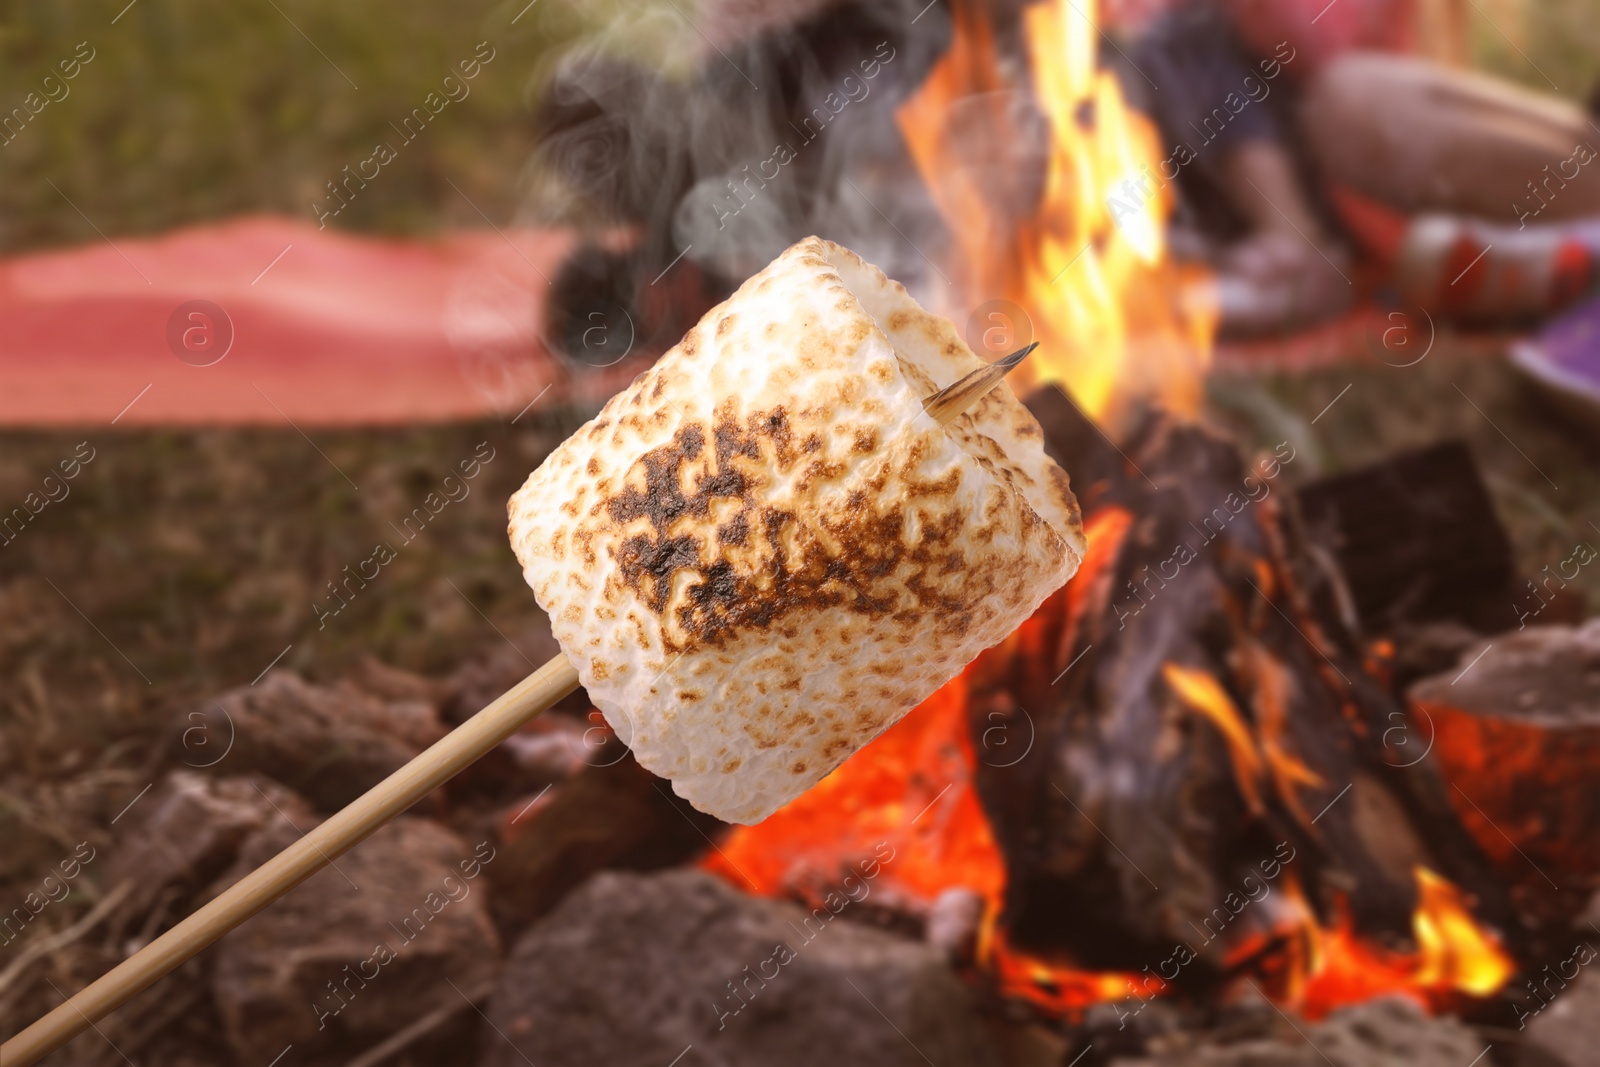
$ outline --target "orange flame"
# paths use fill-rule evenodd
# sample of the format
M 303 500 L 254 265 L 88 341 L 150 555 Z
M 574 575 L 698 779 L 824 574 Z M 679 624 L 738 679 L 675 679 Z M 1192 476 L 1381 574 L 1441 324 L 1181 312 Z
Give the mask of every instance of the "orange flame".
M 1259 669 L 1260 692 L 1258 696 L 1259 725 L 1252 728 L 1221 684 L 1209 673 L 1171 663 L 1163 664 L 1163 678 L 1186 705 L 1215 724 L 1227 744 L 1239 792 L 1252 812 L 1262 814 L 1260 783 L 1268 777 L 1281 800 L 1301 817 L 1301 825 L 1310 825 L 1296 786 L 1320 787 L 1324 780 L 1288 750 L 1284 737 L 1287 713 L 1286 692 L 1289 683 L 1284 668 L 1262 652 L 1252 657 Z
M 968 724 L 969 675 L 985 668 L 983 657 L 812 789 L 758 825 L 735 828 L 707 858 L 704 867 L 757 895 L 800 898 L 813 905 L 841 884 L 844 877 L 888 843 L 893 857 L 879 865 L 868 896 L 923 912 L 946 890 L 963 889 L 976 893 L 985 905 L 975 956 L 996 990 L 1061 1015 L 1097 1002 L 1124 998 L 1149 976 L 1092 971 L 1034 957 L 1011 947 L 998 923 L 1006 883 L 1005 862 L 973 785 L 977 756 Z M 1107 507 L 1086 521 L 1088 548 L 1078 575 L 991 655 L 1014 651 L 1039 659 L 1051 621 L 1062 615 L 1075 619 L 1084 609 L 1083 597 L 1101 572 L 1109 572 L 1133 518 L 1124 510 Z
M 1408 995 L 1431 1010 L 1441 1010 L 1464 997 L 1487 997 L 1502 988 L 1516 968 L 1501 944 L 1475 922 L 1463 891 L 1438 874 L 1420 866 L 1414 869 L 1419 902 L 1412 921 L 1415 951 L 1392 951 L 1359 936 L 1342 905 L 1331 926 L 1321 926 L 1294 881 L 1287 883 L 1290 917 L 1274 934 L 1290 938 L 1289 964 L 1274 998 L 1316 1020 L 1338 1007 L 1384 995 Z M 1259 938 L 1237 946 L 1231 956 L 1238 959 L 1260 951 Z
M 1163 678 L 1186 705 L 1212 722 L 1223 736 L 1229 751 L 1239 791 L 1252 812 L 1259 815 L 1264 812 L 1258 784 L 1264 773 L 1264 763 L 1250 727 L 1245 723 L 1233 701 L 1214 677 L 1203 671 L 1186 668 L 1174 663 L 1165 663 L 1162 670 Z
M 1094 6 L 1054 0 L 1027 8 L 1023 15 L 1033 93 L 1049 135 L 1042 186 L 1030 217 L 1013 218 L 1013 204 L 1024 196 L 1014 176 L 1028 161 L 1017 147 L 1039 141 L 1015 110 L 997 53 L 993 31 L 976 3 L 956 4 L 952 47 L 895 116 L 913 160 L 953 233 L 957 254 L 948 266 L 960 277 L 961 295 L 951 303 L 974 305 L 1001 298 L 1025 309 L 1041 351 L 1017 372 L 1027 382 L 1061 382 L 1088 413 L 1104 418 L 1131 396 L 1153 397 L 1176 411 L 1196 410 L 1216 316 L 1196 273 L 1174 266 L 1165 253 L 1165 223 L 1171 207 L 1170 189 L 1156 174 L 1162 154 L 1153 124 L 1128 108 L 1114 75 L 1097 69 Z

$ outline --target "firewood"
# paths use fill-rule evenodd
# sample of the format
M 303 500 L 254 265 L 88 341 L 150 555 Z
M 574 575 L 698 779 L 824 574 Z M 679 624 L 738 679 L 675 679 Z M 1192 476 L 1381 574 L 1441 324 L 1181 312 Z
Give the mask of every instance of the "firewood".
M 1437 736 L 1432 749 L 1451 786 L 1450 797 L 1458 814 L 1534 915 L 1550 926 L 1570 918 L 1600 886 L 1600 852 L 1593 845 L 1600 834 L 1600 621 L 1596 620 L 1583 627 L 1539 626 L 1496 638 L 1467 651 L 1456 667 L 1416 683 L 1408 692 L 1419 727 Z
M 1344 574 L 1364 627 L 1376 632 L 1390 632 L 1403 623 L 1459 621 L 1484 634 L 1515 627 L 1516 580 L 1510 542 L 1497 517 L 1472 455 L 1464 443 L 1451 442 L 1397 455 L 1383 463 L 1322 479 L 1303 488 L 1298 497 L 1310 535 L 1332 551 Z
M 1239 929 L 1222 932 L 1215 909 L 1260 883 L 1283 893 L 1286 871 L 1327 918 L 1341 896 L 1365 934 L 1406 940 L 1416 902 L 1414 865 L 1438 871 L 1477 898 L 1480 917 L 1514 928 L 1504 885 L 1458 819 L 1433 764 L 1397 747 L 1393 729 L 1407 721 L 1402 708 L 1364 668 L 1360 644 L 1336 611 L 1338 575 L 1317 562 L 1298 523 L 1283 468 L 1294 464 L 1292 446 L 1252 464 L 1218 435 L 1171 416 L 1155 415 L 1119 451 L 1068 404 L 1029 402 L 1067 421 L 1044 429 L 1072 470 L 1098 465 L 1105 483 L 1085 490 L 1090 549 L 1079 575 L 1008 642 L 981 657 L 972 669 L 971 735 L 981 753 L 985 731 L 1003 722 L 1010 737 L 1034 739 L 1024 759 L 977 762 L 977 786 L 1007 863 L 1008 891 L 1003 920 L 1010 944 L 1036 951 L 1064 951 L 1079 967 L 1138 970 L 1184 941 L 1202 955 L 1183 980 L 1198 985 L 1216 979 L 1225 948 L 1237 943 Z M 1240 928 L 1265 916 L 1242 914 Z

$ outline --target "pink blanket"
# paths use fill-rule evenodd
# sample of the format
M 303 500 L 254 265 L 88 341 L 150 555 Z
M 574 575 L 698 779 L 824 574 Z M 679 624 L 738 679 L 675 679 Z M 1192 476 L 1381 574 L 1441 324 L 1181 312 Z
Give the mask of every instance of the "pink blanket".
M 563 392 L 560 370 L 540 338 L 543 297 L 573 239 L 567 233 L 527 230 L 456 232 L 434 241 L 404 241 L 352 236 L 298 221 L 257 217 L 188 229 L 150 239 L 115 237 L 75 248 L 0 260 L 0 425 L 245 423 L 319 425 L 437 421 L 492 414 L 514 415 L 551 384 L 551 400 Z

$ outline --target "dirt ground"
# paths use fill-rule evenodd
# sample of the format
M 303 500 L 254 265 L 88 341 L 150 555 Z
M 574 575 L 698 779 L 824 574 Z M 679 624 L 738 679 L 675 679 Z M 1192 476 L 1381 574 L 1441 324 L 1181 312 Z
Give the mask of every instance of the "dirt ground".
M 505 500 L 542 456 L 573 426 L 528 416 L 516 427 L 492 423 L 315 435 L 315 445 L 294 431 L 119 432 L 104 426 L 59 433 L 0 434 L 0 494 L 7 511 L 42 490 L 60 496 L 0 546 L 0 836 L 0 900 L 8 913 L 83 842 L 107 856 L 116 849 L 119 814 L 182 756 L 191 713 L 225 690 L 247 685 L 273 664 L 322 680 L 339 677 L 364 655 L 423 674 L 441 675 L 483 650 L 526 642 L 543 621 L 505 540 Z M 122 945 L 99 928 L 31 963 L 22 952 L 66 932 L 111 890 L 102 862 L 86 865 L 66 895 L 0 948 L 0 1031 L 10 1034 L 59 1001 L 44 979 L 64 990 L 79 987 L 122 958 Z M 200 1063 L 232 1059 L 198 976 L 182 973 L 140 1000 L 139 1016 L 160 1015 Z M 396 554 L 347 604 L 335 599 L 326 584 L 360 568 L 380 542 Z M 137 1025 L 112 1019 L 112 1036 L 127 1054 L 172 1055 Z M 45 476 L 80 457 L 76 478 L 45 484 Z M 477 463 L 476 478 L 444 482 L 463 463 Z M 428 524 L 400 526 L 419 507 Z M 164 1008 L 190 1005 L 168 1019 Z

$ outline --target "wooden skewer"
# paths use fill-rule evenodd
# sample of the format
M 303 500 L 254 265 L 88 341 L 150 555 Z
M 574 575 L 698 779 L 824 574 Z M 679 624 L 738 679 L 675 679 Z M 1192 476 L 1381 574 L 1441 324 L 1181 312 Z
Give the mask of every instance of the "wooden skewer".
M 564 655 L 556 656 L 400 769 L 143 948 L 0 1046 L 0 1063 L 8 1067 L 29 1067 L 285 894 L 449 780 L 578 687 L 578 673 Z M 1029 347 L 973 372 L 923 402 L 928 413 L 946 425 L 990 390 L 1034 348 Z

